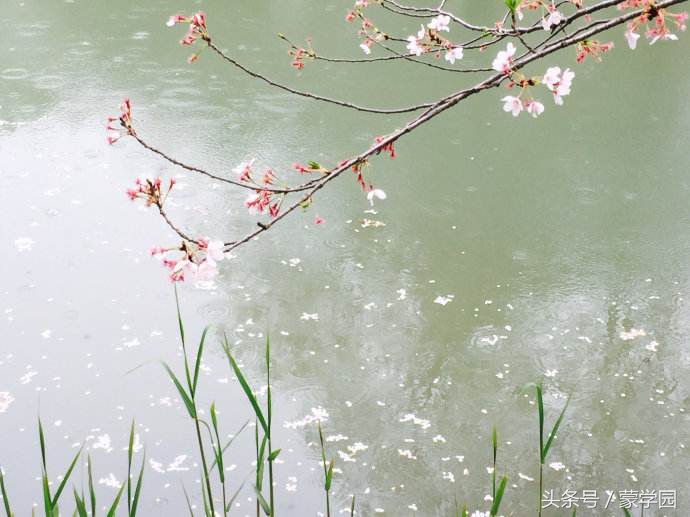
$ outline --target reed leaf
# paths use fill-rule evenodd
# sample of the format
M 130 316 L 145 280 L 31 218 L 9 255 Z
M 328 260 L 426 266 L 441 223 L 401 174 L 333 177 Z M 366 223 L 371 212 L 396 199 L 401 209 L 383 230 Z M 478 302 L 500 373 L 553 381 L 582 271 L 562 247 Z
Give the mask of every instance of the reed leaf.
M 9 500 L 8 494 L 5 486 L 4 479 L 4 475 L 1 467 L 0 470 L 0 493 L 3 499 L 3 504 L 6 515 L 6 517 L 14 517 Z
M 162 362 L 163 367 L 165 368 L 167 372 L 174 384 L 178 392 L 184 403 L 189 415 L 192 419 L 196 419 L 196 410 L 194 404 L 192 400 L 183 387 L 169 366 L 164 362 Z
M 88 485 L 90 501 L 91 511 L 91 517 L 96 517 L 96 496 L 93 481 L 92 462 L 91 458 L 89 453 L 87 456 L 87 465 Z
M 271 516 L 272 514 L 270 506 L 262 494 L 259 488 L 255 486 L 254 488 L 257 499 L 262 509 L 267 516 Z
M 547 440 L 542 453 L 542 463 L 545 461 L 553 441 L 563 420 L 566 411 L 570 402 L 570 398 L 568 398 L 564 407 L 563 408 L 550 433 Z
M 507 482 L 507 477 L 505 476 L 501 478 L 491 509 L 490 514 L 493 517 L 495 517 L 498 513 L 505 490 Z
M 201 361 L 203 355 L 204 345 L 207 334 L 210 327 L 206 326 L 203 331 L 197 351 L 195 363 L 194 373 L 192 383 L 190 389 L 191 395 L 193 399 L 195 396 L 198 383 Z
M 83 497 L 82 498 L 74 488 L 73 490 L 75 501 L 76 508 L 75 512 L 81 517 L 88 517 L 88 515 Z
M 228 340 L 226 335 L 224 338 L 223 348 L 230 364 L 243 390 L 253 409 L 258 420 L 262 427 L 265 434 L 269 435 L 269 428 L 262 411 L 250 387 L 230 351 Z

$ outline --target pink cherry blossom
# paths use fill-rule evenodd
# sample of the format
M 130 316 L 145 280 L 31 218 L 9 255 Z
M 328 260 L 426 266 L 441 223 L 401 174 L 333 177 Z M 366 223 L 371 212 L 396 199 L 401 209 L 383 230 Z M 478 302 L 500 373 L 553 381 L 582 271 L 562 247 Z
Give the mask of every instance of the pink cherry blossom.
M 507 96 L 502 99 L 504 103 L 503 110 L 506 112 L 511 112 L 514 117 L 517 117 L 523 110 L 523 104 L 519 97 L 515 96 Z
M 208 34 L 206 24 L 205 16 L 203 12 L 198 12 L 190 17 L 186 17 L 181 15 L 174 15 L 169 18 L 166 24 L 171 27 L 179 23 L 189 23 L 188 31 L 184 37 L 180 42 L 181 45 L 186 46 L 193 46 L 198 39 L 208 40 Z M 188 62 L 191 63 L 197 60 L 199 55 L 197 52 L 188 57 Z
M 194 272 L 195 280 L 205 281 L 212 280 L 218 273 L 217 265 L 215 261 L 211 258 L 207 257 L 204 261 L 199 264 Z
M 204 239 L 199 242 L 205 244 L 206 254 L 207 259 L 209 258 L 215 261 L 220 261 L 224 260 L 225 256 L 224 249 L 224 244 L 222 240 L 216 240 Z
M 166 24 L 168 27 L 172 27 L 177 24 L 186 21 L 185 17 L 181 15 L 172 15 L 168 20 Z
M 557 10 L 553 3 L 548 9 L 548 14 L 542 20 L 542 27 L 545 31 L 549 31 L 555 26 L 559 25 L 565 18 L 562 13 Z
M 509 42 L 507 46 L 506 50 L 498 52 L 498 53 L 492 64 L 493 69 L 505 73 L 509 73 L 512 66 L 513 61 L 513 57 L 517 50 L 513 43 Z
M 450 49 L 446 52 L 445 56 L 445 60 L 452 64 L 454 64 L 456 60 L 461 60 L 463 57 L 463 48 L 459 46 Z
M 544 109 L 545 109 L 543 104 L 534 100 L 530 100 L 532 101 L 527 102 L 525 106 L 527 112 L 532 115 L 533 118 L 536 118 L 543 113 Z
M 422 24 L 421 27 L 416 36 L 412 35 L 407 38 L 408 43 L 407 46 L 408 51 L 412 54 L 419 56 L 425 52 L 424 47 L 419 43 L 424 39 L 426 34 L 426 30 Z
M 419 45 L 419 41 L 413 36 L 408 36 L 408 43 L 406 47 L 410 53 L 417 56 L 421 56 L 424 52 L 424 48 Z
M 562 97 L 569 95 L 571 90 L 572 81 L 576 74 L 569 69 L 567 69 L 561 73 L 560 67 L 550 67 L 544 75 L 542 81 L 545 85 L 554 95 L 554 100 L 557 105 L 562 105 L 563 101 Z
M 233 169 L 233 173 L 237 175 L 240 181 L 246 182 L 251 181 L 251 169 L 256 159 L 251 159 L 241 163 Z
M 108 116 L 106 122 L 107 122 L 106 129 L 107 133 L 106 138 L 107 143 L 111 145 L 118 141 L 123 136 L 136 134 L 132 124 L 132 110 L 131 103 L 129 98 L 125 98 L 120 105 L 120 112 L 119 116 Z M 115 122 L 119 122 L 119 127 L 111 125 Z
M 449 32 L 450 16 L 443 15 L 439 15 L 434 18 L 431 21 L 428 25 L 428 28 L 440 32 Z

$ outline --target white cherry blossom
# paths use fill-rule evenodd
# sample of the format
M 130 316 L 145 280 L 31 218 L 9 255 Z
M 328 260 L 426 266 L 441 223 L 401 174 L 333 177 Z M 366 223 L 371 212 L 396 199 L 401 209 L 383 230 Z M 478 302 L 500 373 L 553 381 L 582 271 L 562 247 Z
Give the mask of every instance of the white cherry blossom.
M 463 57 L 463 48 L 458 46 L 448 50 L 445 55 L 445 60 L 452 64 L 454 64 L 456 60 L 461 60 Z
M 449 32 L 450 16 L 442 15 L 438 15 L 428 24 L 428 28 L 441 32 Z
M 512 65 L 512 59 L 517 50 L 511 41 L 507 45 L 506 50 L 498 52 L 497 57 L 493 60 L 492 65 L 493 69 L 500 72 L 507 73 L 509 72 Z

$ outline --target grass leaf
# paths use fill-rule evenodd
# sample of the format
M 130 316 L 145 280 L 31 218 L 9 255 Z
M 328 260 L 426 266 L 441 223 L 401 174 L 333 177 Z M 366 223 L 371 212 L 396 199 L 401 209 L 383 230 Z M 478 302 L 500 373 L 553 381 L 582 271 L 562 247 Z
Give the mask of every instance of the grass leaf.
M 162 364 L 168 373 L 183 401 L 189 414 L 192 419 L 196 419 L 196 412 L 194 404 L 189 396 L 169 366 L 164 362 Z
M 328 491 L 330 490 L 332 482 L 333 471 L 334 465 L 334 460 L 331 460 L 329 464 L 327 472 L 325 478 L 325 490 Z
M 91 514 L 92 517 L 96 517 L 96 496 L 94 487 L 93 483 L 92 462 L 91 458 L 89 453 L 87 456 L 87 466 L 88 484 L 89 494 L 90 496 Z
M 73 491 L 75 500 L 76 510 L 74 510 L 78 513 L 79 517 L 88 517 L 88 515 L 83 497 L 80 497 L 75 488 Z
M 107 517 L 115 517 L 118 506 L 125 488 L 125 484 L 122 483 L 107 513 Z
M 138 504 L 140 497 L 145 465 L 146 461 L 146 453 L 144 452 L 143 456 L 140 470 L 135 488 L 134 496 L 131 502 L 130 517 L 136 516 Z
M 190 515 L 190 517 L 195 517 L 194 514 L 189 496 L 184 485 L 182 485 L 183 491 L 187 505 Z
M 542 453 L 542 464 L 546 459 L 547 455 L 554 439 L 562 422 L 564 416 L 570 401 L 569 397 L 553 427 L 550 433 Z
M 539 423 L 540 455 L 541 463 L 543 466 L 545 457 L 544 454 L 544 411 L 542 391 L 542 385 L 537 383 L 536 388 L 536 392 L 538 409 Z
M 258 488 L 254 487 L 256 495 L 260 505 L 264 512 L 267 516 L 271 516 L 272 514 L 271 509 L 269 504 L 265 499 Z
M 51 505 L 54 511 L 57 507 L 57 503 L 70 477 L 83 450 L 83 445 L 76 454 L 68 468 L 52 500 Z
M 203 354 L 205 340 L 210 326 L 206 326 L 203 331 L 197 351 L 194 371 L 193 378 L 191 386 L 191 392 L 192 398 L 195 396 L 197 387 L 201 361 Z
M 229 512 L 232 505 L 239 495 L 241 491 L 244 486 L 244 482 L 243 482 L 234 493 L 230 499 L 228 500 L 227 505 L 225 509 L 226 513 Z
M 3 499 L 3 505 L 6 513 L 6 517 L 13 517 L 13 513 L 12 513 L 8 495 L 7 492 L 4 481 L 4 477 L 1 467 L 0 469 L 0 493 Z
M 225 336 L 223 346 L 225 352 L 231 366 L 244 392 L 253 408 L 257 418 L 263 429 L 265 434 L 269 434 L 269 429 L 265 418 L 256 399 L 245 378 L 230 351 L 229 345 L 227 340 L 227 336 Z
M 507 482 L 507 478 L 505 475 L 501 480 L 493 502 L 490 514 L 493 517 L 497 515 L 500 507 L 501 502 L 503 497 Z

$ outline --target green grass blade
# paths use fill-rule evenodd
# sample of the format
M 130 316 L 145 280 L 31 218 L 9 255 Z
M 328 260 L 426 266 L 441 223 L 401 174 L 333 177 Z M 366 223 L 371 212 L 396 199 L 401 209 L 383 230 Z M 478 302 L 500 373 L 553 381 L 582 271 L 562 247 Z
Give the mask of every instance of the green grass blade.
M 204 346 L 206 337 L 210 326 L 204 328 L 197 351 L 194 371 L 193 378 L 191 386 L 191 394 L 194 398 L 196 391 L 200 369 L 201 361 L 203 354 Z
M 145 465 L 146 463 L 146 453 L 144 452 L 142 459 L 141 467 L 138 475 L 137 482 L 135 487 L 134 496 L 131 503 L 130 517 L 135 517 L 136 515 L 141 492 Z
M 126 484 L 122 483 L 116 495 L 116 496 L 107 513 L 107 517 L 115 517 L 118 506 L 124 491 L 125 485 Z
M 218 464 L 218 471 L 220 483 L 223 484 L 225 480 L 225 476 L 223 458 L 223 451 L 219 435 L 217 415 L 215 407 L 215 403 L 211 403 L 210 411 L 216 445 L 213 449 L 214 451 L 214 462 L 209 471 L 210 473 L 212 470 L 214 465 Z
M 264 512 L 267 516 L 271 516 L 271 509 L 269 504 L 261 493 L 259 489 L 257 487 L 253 487 L 255 488 L 255 493 L 259 502 L 260 505 Z
M 205 516 L 208 517 L 215 517 L 211 512 L 208 502 L 206 491 L 202 489 L 201 491 L 202 495 L 202 499 L 204 510 Z M 204 478 L 203 470 L 201 474 L 202 479 L 205 479 Z
M 58 501 L 73 471 L 82 452 L 83 446 L 76 454 L 68 468 L 52 500 L 51 505 L 53 509 L 56 509 Z
M 492 497 L 495 501 L 496 495 L 496 476 L 497 454 L 497 430 L 494 424 L 492 431 L 492 445 L 493 459 L 492 482 Z
M 135 424 L 133 420 L 131 424 L 128 442 L 127 456 L 128 460 L 127 471 L 127 500 L 128 514 L 131 515 L 132 495 L 131 487 L 132 469 L 133 454 L 134 432 L 134 428 Z
M 45 438 L 41 418 L 40 420 L 40 416 L 38 420 L 39 436 L 39 440 L 41 453 L 41 457 L 43 470 L 47 472 L 47 466 L 46 451 Z
M 354 517 L 355 513 L 355 507 L 356 501 L 355 496 L 353 493 L 352 500 L 350 510 L 350 517 Z
M 264 458 L 266 445 L 268 437 L 264 436 L 257 454 L 257 460 L 256 485 L 260 491 L 263 485 L 263 481 L 264 465 L 265 465 Z
M 49 487 L 49 483 L 47 475 L 44 470 L 42 477 L 42 482 L 43 496 L 44 508 L 46 517 L 53 517 L 52 500 Z
M 79 517 L 89 517 L 87 512 L 85 503 L 83 497 L 82 499 L 77 492 L 74 488 L 74 496 L 75 500 L 76 510 L 75 510 Z
M 269 462 L 273 462 L 278 456 L 280 453 L 282 449 L 278 449 L 274 451 L 269 455 L 268 460 Z
M 190 514 L 190 517 L 195 517 L 194 514 L 190 499 L 185 487 L 182 484 L 183 491 L 187 505 L 188 510 Z
M 166 370 L 178 391 L 185 405 L 189 415 L 192 419 L 196 419 L 196 412 L 194 404 L 189 396 L 169 366 L 164 362 L 162 364 Z
M 178 293 L 177 289 L 177 285 L 175 285 L 174 288 L 176 307 L 177 316 L 178 322 L 181 341 L 184 347 L 185 341 L 185 336 L 184 325 L 182 320 Z
M 493 502 L 490 514 L 493 517 L 495 517 L 498 513 L 502 499 L 503 497 L 507 482 L 507 478 L 505 475 L 501 480 Z
M 329 464 L 325 478 L 325 489 L 326 491 L 330 491 L 332 480 L 334 464 L 334 460 L 331 460 Z
M 631 515 L 630 511 L 625 508 L 622 508 L 623 512 L 626 517 L 631 517 Z
M 266 359 L 267 377 L 267 406 L 268 428 L 268 433 L 270 438 L 270 432 L 272 417 L 272 403 L 270 373 L 270 339 L 267 334 L 266 343 L 266 353 L 265 361 Z
M 2 494 L 4 510 L 5 508 L 6 517 L 13 517 L 13 513 L 12 513 L 8 495 L 7 492 L 4 481 L 4 477 L 1 467 L 0 469 L 0 494 Z
M 253 408 L 257 418 L 263 429 L 265 434 L 269 434 L 269 429 L 265 418 L 256 399 L 245 378 L 230 351 L 229 345 L 226 337 L 225 336 L 223 347 L 230 364 L 244 392 Z
M 546 460 L 549 450 L 556 435 L 561 424 L 570 401 L 569 397 L 564 407 L 555 423 L 553 428 L 550 433 L 546 443 L 543 450 L 542 457 L 542 463 Z
M 223 453 L 230 447 L 233 442 L 242 432 L 248 425 L 250 421 L 246 421 L 240 428 L 238 432 L 224 445 L 222 449 L 222 453 Z M 214 460 L 214 461 L 209 470 L 210 472 L 216 467 L 217 463 L 218 462 Z
M 96 496 L 93 482 L 92 463 L 90 453 L 87 457 L 87 463 L 88 485 L 90 499 L 91 511 L 91 517 L 96 517 Z
M 229 512 L 232 505 L 235 501 L 239 495 L 241 491 L 244 486 L 244 482 L 243 482 L 234 493 L 230 499 L 228 501 L 225 510 L 227 514 Z
M 536 387 L 536 392 L 538 409 L 539 423 L 540 452 L 541 464 L 544 464 L 544 411 L 542 389 L 542 385 L 538 384 Z

